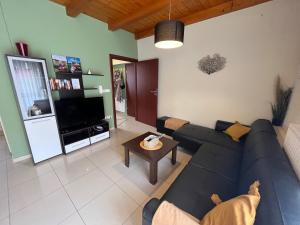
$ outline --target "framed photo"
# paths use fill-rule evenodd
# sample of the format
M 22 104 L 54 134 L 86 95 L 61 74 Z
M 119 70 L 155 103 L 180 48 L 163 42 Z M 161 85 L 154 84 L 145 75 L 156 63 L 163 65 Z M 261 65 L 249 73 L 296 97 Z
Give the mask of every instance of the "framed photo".
M 77 90 L 81 89 L 80 83 L 79 79 L 75 78 L 77 79 L 71 79 L 71 83 L 72 83 L 73 90 Z
M 61 72 L 61 73 L 68 72 L 68 67 L 67 60 L 66 56 L 56 55 L 52 54 L 52 59 L 54 70 L 56 73 Z
M 69 72 L 74 73 L 81 73 L 82 71 L 80 58 L 76 57 L 72 57 L 68 56 L 66 57 L 68 66 Z

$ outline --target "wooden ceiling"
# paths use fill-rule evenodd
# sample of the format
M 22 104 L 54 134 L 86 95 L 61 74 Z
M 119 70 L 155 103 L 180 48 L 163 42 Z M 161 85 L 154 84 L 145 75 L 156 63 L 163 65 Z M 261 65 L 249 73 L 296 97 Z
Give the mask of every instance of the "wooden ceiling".
M 67 16 L 75 17 L 82 13 L 107 23 L 109 30 L 113 31 L 119 29 L 124 29 L 135 34 L 136 39 L 144 38 L 153 34 L 155 24 L 160 21 L 168 19 L 169 4 L 171 0 L 51 0 L 65 6 Z M 171 19 L 179 19 L 187 25 L 201 21 L 235 11 L 256 5 L 271 0 L 172 0 L 172 4 Z

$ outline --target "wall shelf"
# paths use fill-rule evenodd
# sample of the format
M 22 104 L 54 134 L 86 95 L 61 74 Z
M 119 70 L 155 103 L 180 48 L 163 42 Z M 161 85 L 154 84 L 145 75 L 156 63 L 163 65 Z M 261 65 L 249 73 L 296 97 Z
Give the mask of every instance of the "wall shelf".
M 92 74 L 84 73 L 81 75 L 88 76 L 105 76 L 102 74 Z
M 84 90 L 98 90 L 98 88 L 96 87 L 92 87 L 94 88 L 84 88 Z
M 71 75 L 75 76 L 79 76 L 83 74 L 80 72 L 70 73 L 72 72 L 57 72 L 54 74 L 59 75 L 64 75 L 73 76 Z

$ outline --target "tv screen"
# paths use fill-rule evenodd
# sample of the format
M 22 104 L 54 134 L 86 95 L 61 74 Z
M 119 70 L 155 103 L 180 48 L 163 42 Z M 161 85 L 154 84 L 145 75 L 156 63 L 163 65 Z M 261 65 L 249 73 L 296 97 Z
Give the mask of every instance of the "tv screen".
M 66 129 L 71 129 L 72 127 L 89 126 L 95 125 L 101 122 L 101 120 L 105 118 L 103 99 L 103 97 L 94 97 L 92 98 L 83 98 L 63 99 L 55 102 L 55 106 L 59 127 L 61 130 Z

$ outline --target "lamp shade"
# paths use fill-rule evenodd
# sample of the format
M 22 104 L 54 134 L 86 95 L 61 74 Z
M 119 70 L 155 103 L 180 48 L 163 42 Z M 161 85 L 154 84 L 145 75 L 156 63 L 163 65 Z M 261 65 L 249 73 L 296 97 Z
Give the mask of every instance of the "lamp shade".
M 157 48 L 161 48 L 168 49 L 180 47 L 183 45 L 184 37 L 184 23 L 180 21 L 174 20 L 166 20 L 160 22 L 156 24 L 155 29 L 155 45 Z

